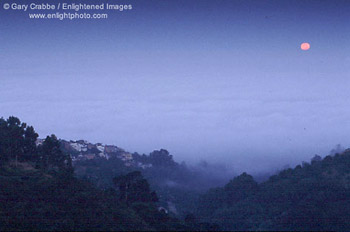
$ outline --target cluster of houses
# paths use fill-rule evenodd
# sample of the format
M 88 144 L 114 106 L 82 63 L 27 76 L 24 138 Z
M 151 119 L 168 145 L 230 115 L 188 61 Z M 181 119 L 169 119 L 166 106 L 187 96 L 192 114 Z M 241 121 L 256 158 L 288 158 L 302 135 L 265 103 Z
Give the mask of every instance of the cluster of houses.
M 125 166 L 136 166 L 140 167 L 144 169 L 153 166 L 150 164 L 144 164 L 140 162 L 136 162 L 132 154 L 116 146 L 112 145 L 106 145 L 99 143 L 93 144 L 85 140 L 72 141 L 60 140 L 62 150 L 66 152 L 71 156 L 73 163 L 79 161 L 87 160 L 91 160 L 97 158 L 103 158 L 107 159 L 114 158 L 118 158 L 123 161 Z M 44 139 L 38 139 L 36 142 L 37 146 L 42 144 L 44 141 Z

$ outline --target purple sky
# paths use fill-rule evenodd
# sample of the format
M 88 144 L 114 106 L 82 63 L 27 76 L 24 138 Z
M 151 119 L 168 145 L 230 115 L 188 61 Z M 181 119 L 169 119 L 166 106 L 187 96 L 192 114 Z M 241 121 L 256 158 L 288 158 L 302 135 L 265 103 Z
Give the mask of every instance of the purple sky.
M 22 13 L 0 10 L 0 116 L 6 117 L 13 115 L 34 126 L 42 138 L 52 133 L 63 139 L 80 139 L 117 145 L 131 151 L 147 153 L 160 148 L 168 149 L 177 161 L 195 162 L 202 159 L 214 162 L 224 162 L 238 170 L 263 170 L 308 160 L 315 154 L 325 155 L 338 143 L 350 148 L 350 93 L 349 89 L 350 83 L 350 1 L 222 1 L 126 1 L 122 3 L 132 3 L 134 8 L 131 12 L 113 13 L 108 20 L 76 21 L 30 20 Z M 300 51 L 301 42 L 308 42 L 312 45 L 310 51 Z

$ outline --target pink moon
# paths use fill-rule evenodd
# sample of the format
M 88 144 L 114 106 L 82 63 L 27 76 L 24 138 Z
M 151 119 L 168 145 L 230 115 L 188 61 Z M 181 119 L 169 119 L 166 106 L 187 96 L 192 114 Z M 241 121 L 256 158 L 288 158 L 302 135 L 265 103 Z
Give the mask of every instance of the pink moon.
M 308 43 L 302 43 L 300 47 L 301 47 L 302 50 L 309 50 L 310 48 L 310 44 Z

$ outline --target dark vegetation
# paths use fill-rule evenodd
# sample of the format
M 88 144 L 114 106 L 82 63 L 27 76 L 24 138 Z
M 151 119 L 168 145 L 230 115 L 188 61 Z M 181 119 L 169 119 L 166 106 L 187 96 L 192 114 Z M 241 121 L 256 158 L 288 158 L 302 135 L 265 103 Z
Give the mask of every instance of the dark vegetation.
M 210 229 L 210 225 L 186 222 L 169 216 L 166 212 L 159 210 L 157 204 L 158 198 L 156 193 L 152 191 L 147 180 L 143 178 L 141 173 L 137 171 L 114 178 L 114 188 L 102 190 L 97 188 L 90 182 L 77 179 L 74 174 L 70 156 L 64 153 L 60 148 L 60 143 L 54 135 L 48 136 L 42 145 L 36 146 L 35 142 L 38 136 L 32 127 L 20 122 L 19 118 L 11 117 L 6 120 L 0 119 L 0 231 L 27 230 L 35 231 L 40 230 L 104 230 L 128 230 L 181 230 Z
M 320 230 L 345 231 L 350 229 L 350 150 L 346 150 L 344 153 L 326 157 L 322 160 L 319 156 L 315 156 L 309 164 L 305 162 L 301 165 L 281 171 L 278 175 L 271 176 L 269 180 L 260 184 L 256 183 L 252 176 L 244 173 L 236 177 L 222 188 L 218 188 L 212 189 L 202 196 L 198 204 L 198 209 L 197 214 L 205 221 L 219 224 L 223 230 L 269 230 L 316 231 Z
M 216 177 L 208 175 L 175 162 L 166 150 L 155 151 L 148 155 L 133 154 L 134 159 L 153 166 L 149 168 L 126 167 L 120 159 L 97 159 L 82 161 L 73 168 L 70 156 L 61 148 L 59 140 L 53 135 L 47 137 L 42 145 L 36 146 L 37 135 L 33 127 L 20 122 L 19 118 L 11 117 L 6 120 L 0 118 L 0 230 L 151 230 L 260 230 L 317 231 L 321 230 L 346 231 L 350 226 L 350 149 L 324 157 L 315 156 L 310 163 L 304 162 L 293 169 L 289 168 L 261 183 L 257 183 L 247 172 L 237 176 L 224 185 L 205 191 L 209 186 L 206 182 L 214 182 Z
M 111 158 L 107 160 L 103 158 L 98 158 L 82 161 L 75 162 L 75 172 L 77 176 L 95 183 L 99 187 L 103 189 L 107 189 L 114 186 L 113 178 L 120 175 L 125 175 L 130 172 L 139 171 L 147 180 L 154 191 L 156 191 L 159 199 L 159 205 L 168 209 L 171 215 L 184 219 L 187 214 L 194 212 L 199 195 L 212 187 L 223 185 L 229 180 L 226 169 L 214 172 L 214 168 L 208 164 L 203 162 L 195 168 L 189 167 L 184 163 L 180 164 L 174 161 L 172 157 L 167 150 L 162 149 L 151 152 L 149 155 L 141 155 L 137 153 L 133 154 L 134 161 L 152 165 L 146 168 L 131 166 L 125 166 L 123 161 L 118 158 Z

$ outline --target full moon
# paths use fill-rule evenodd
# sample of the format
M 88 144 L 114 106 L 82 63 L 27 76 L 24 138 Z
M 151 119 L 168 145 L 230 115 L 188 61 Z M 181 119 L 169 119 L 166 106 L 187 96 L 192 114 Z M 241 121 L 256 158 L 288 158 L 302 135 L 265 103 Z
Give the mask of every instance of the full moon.
M 310 48 L 310 44 L 305 42 L 306 43 L 302 43 L 300 47 L 301 47 L 302 50 L 309 50 Z

